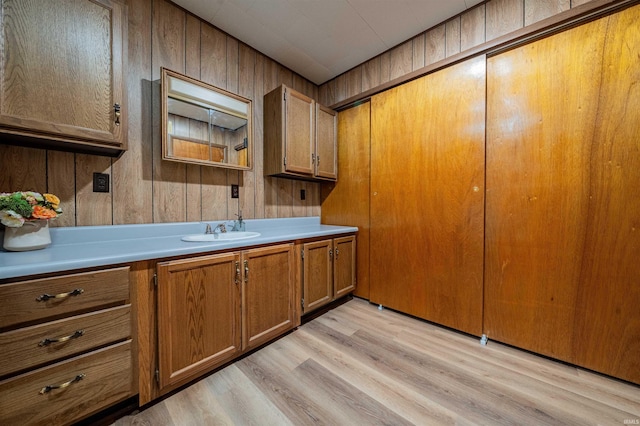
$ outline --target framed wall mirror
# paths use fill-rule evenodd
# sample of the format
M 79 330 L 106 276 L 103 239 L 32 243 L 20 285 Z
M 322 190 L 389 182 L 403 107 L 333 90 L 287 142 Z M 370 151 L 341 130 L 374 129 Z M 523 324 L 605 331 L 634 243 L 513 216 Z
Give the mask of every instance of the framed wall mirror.
M 162 67 L 161 87 L 162 93 L 162 145 L 163 159 L 182 162 L 244 170 L 249 170 L 253 167 L 252 160 L 253 147 L 252 142 L 252 101 L 248 99 Z

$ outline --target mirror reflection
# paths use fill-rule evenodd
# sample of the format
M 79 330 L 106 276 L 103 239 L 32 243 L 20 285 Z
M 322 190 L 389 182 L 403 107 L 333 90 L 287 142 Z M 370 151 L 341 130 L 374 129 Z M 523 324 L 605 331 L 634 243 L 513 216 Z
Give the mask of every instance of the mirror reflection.
M 183 75 L 163 68 L 162 72 L 163 112 L 163 159 L 246 170 L 251 169 L 252 146 L 251 141 L 251 128 L 252 104 L 250 100 Z

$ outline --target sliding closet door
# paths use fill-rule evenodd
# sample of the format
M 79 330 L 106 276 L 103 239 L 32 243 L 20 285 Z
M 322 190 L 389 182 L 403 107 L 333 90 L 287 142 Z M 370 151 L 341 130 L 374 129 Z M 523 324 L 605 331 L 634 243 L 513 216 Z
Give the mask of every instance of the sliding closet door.
M 338 113 L 338 182 L 322 184 L 322 195 L 321 218 L 323 224 L 358 226 L 358 232 L 356 239 L 357 252 L 356 273 L 357 281 L 355 295 L 369 300 L 369 239 L 370 155 L 370 103 L 366 102 Z
M 484 205 L 485 67 L 485 57 L 478 57 L 434 73 L 374 96 L 371 101 L 372 126 L 371 139 L 371 252 L 370 301 L 476 335 L 482 334 L 483 215 Z
M 636 382 L 640 381 L 640 198 L 640 25 L 640 6 L 618 13 L 490 58 L 487 67 L 486 271 L 485 280 L 485 331 L 488 337 Z

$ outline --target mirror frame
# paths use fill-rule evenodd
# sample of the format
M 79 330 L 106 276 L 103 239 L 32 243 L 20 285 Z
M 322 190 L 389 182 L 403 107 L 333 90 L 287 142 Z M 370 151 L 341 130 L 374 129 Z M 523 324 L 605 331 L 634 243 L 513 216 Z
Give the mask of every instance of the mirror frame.
M 179 73 L 163 67 L 161 69 L 161 121 L 162 159 L 171 161 L 240 170 L 252 170 L 253 166 L 253 128 L 252 123 L 253 109 L 252 100 Z M 168 129 L 169 119 L 169 110 L 168 106 L 169 94 L 169 78 L 175 78 L 190 84 L 198 86 L 205 89 L 241 102 L 247 104 L 247 148 L 247 165 L 233 164 L 200 159 L 195 158 L 191 159 L 187 157 L 175 156 L 169 154 L 169 144 L 173 138 L 189 141 L 191 139 L 187 136 L 182 136 L 169 133 Z M 226 148 L 225 157 L 230 149 L 225 146 L 218 145 L 209 140 L 209 147 L 220 148 Z M 215 109 L 212 105 L 211 109 Z

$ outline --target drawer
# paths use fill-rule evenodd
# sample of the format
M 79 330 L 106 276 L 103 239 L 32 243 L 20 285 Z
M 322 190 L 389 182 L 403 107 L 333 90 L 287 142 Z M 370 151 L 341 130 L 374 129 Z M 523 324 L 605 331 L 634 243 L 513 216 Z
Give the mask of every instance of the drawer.
M 30 327 L 21 328 L 0 334 L 0 357 L 3 361 L 0 365 L 0 377 L 12 373 L 48 363 L 118 341 L 124 340 L 131 337 L 131 304 L 75 316 Z M 44 342 L 46 339 L 63 339 L 59 342 Z
M 129 340 L 56 364 L 0 382 L 0 424 L 9 425 L 32 425 L 43 424 L 52 425 L 67 424 L 98 411 L 133 395 L 132 362 L 131 341 Z M 59 385 L 68 383 L 66 387 L 42 393 L 45 387 L 51 385 Z M 77 376 L 83 379 L 73 381 Z
M 118 304 L 129 299 L 129 266 L 119 268 L 65 275 L 56 277 L 18 282 L 0 285 L 0 330 L 19 324 L 102 306 Z M 48 297 L 42 295 L 58 296 L 44 300 Z

